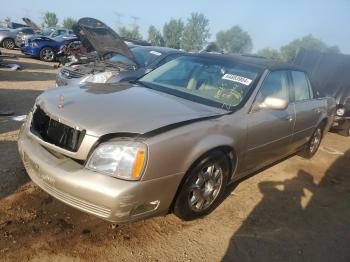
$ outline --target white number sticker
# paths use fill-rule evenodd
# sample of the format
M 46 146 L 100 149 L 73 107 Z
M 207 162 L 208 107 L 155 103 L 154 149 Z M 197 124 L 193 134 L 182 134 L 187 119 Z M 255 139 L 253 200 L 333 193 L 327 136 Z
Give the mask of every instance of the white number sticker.
M 249 86 L 251 84 L 252 80 L 241 76 L 229 74 L 225 74 L 222 78 L 222 79 L 231 81 L 240 83 L 244 85 Z

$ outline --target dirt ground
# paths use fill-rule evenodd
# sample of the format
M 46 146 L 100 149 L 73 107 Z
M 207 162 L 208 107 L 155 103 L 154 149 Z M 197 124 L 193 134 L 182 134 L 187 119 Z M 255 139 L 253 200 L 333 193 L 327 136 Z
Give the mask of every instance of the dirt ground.
M 178 219 L 173 215 L 155 218 L 113 228 L 109 223 L 71 208 L 46 194 L 30 181 L 19 159 L 16 144 L 18 129 L 22 123 L 0 116 L 0 260 L 11 261 L 216 261 L 350 261 L 350 139 L 333 133 L 327 134 L 317 155 L 310 161 L 294 156 L 245 180 L 230 187 L 226 199 L 212 214 L 200 220 L 185 222 Z M 26 114 L 32 106 L 36 97 L 46 88 L 53 87 L 56 71 L 51 64 L 27 58 L 22 58 L 12 61 L 21 65 L 23 70 L 15 72 L 0 68 L 0 110 L 14 110 L 16 115 Z

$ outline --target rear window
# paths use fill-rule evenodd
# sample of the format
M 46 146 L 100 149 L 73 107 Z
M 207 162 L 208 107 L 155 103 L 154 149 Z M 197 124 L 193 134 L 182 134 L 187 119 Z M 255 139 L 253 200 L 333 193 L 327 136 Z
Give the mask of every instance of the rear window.
M 308 79 L 307 78 L 304 72 L 298 71 L 293 71 L 291 72 L 294 86 L 295 96 L 295 101 L 300 101 L 307 100 L 313 98 L 313 94 L 312 94 Z

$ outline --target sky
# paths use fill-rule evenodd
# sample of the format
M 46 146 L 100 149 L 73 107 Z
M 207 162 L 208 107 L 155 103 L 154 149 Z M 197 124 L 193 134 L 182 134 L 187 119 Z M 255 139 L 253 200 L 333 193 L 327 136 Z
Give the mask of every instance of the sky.
M 243 1 L 229 0 L 176 0 L 172 1 L 152 0 L 145 1 L 131 0 L 101 0 L 97 1 L 85 0 L 61 0 L 57 1 L 31 0 L 14 0 L 1 5 L 0 14 L 0 20 L 9 17 L 14 21 L 20 22 L 22 17 L 26 16 L 39 23 L 42 21 L 43 14 L 47 11 L 52 11 L 56 13 L 60 22 L 66 17 L 80 18 L 88 16 L 99 19 L 111 27 L 116 28 L 118 24 L 129 26 L 134 23 L 134 16 L 142 34 L 147 39 L 147 30 L 150 25 L 155 25 L 158 29 L 162 29 L 163 25 L 172 18 L 181 18 L 185 23 L 192 12 L 199 12 L 204 14 L 210 21 L 211 40 L 215 40 L 216 33 L 221 30 L 226 30 L 235 25 L 241 26 L 243 30 L 248 32 L 253 40 L 253 52 L 266 47 L 273 48 L 278 48 L 297 38 L 310 34 L 320 39 L 329 45 L 338 45 L 343 53 L 350 54 L 350 0 L 295 0 L 291 1 L 283 0 L 247 0 Z

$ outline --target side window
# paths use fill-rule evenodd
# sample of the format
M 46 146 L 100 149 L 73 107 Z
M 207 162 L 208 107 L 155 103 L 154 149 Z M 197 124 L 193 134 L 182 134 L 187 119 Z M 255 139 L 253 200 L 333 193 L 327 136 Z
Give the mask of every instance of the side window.
M 256 101 L 255 103 L 259 104 L 263 102 L 264 101 L 266 97 L 274 97 L 281 98 L 289 102 L 289 94 L 288 75 L 286 71 L 273 71 L 265 78 L 257 96 Z
M 308 81 L 304 72 L 296 71 L 292 71 L 291 73 L 293 81 L 295 96 L 295 101 L 300 101 L 307 100 L 313 97 L 312 94 Z
M 30 29 L 23 29 L 22 32 L 26 34 L 31 34 L 34 32 Z

